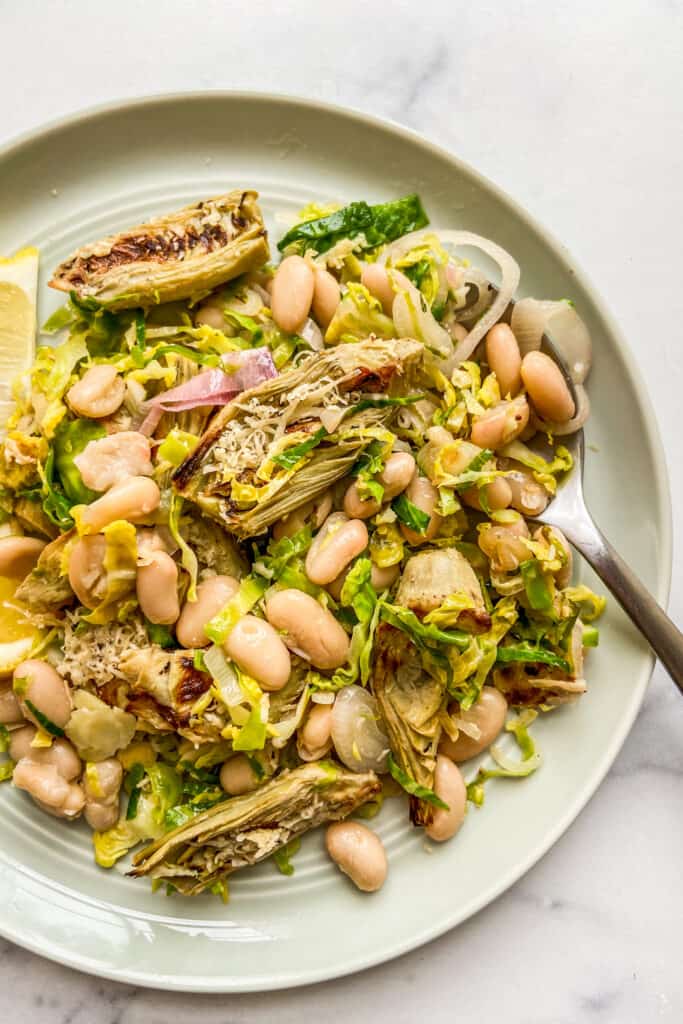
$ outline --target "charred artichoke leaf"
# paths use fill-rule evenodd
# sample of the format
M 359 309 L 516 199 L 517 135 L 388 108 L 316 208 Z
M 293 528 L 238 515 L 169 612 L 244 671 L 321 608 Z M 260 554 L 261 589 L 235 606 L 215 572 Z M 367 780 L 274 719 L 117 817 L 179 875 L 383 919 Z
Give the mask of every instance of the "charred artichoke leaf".
M 377 632 L 372 679 L 372 690 L 377 700 L 390 742 L 392 753 L 399 766 L 419 785 L 433 791 L 437 748 L 441 732 L 440 714 L 445 702 L 445 688 L 424 671 L 419 651 L 405 633 L 383 622 Z M 431 821 L 434 809 L 431 805 L 411 797 L 411 820 L 417 825 L 426 825 Z
M 372 687 L 386 725 L 394 758 L 402 769 L 420 785 L 433 790 L 437 748 L 441 733 L 441 714 L 448 700 L 444 682 L 425 671 L 420 651 L 407 634 L 384 622 L 378 631 L 372 677 Z M 484 622 L 488 619 L 478 579 L 464 557 L 454 549 L 431 549 L 419 553 L 408 559 L 400 579 L 394 602 L 421 617 L 443 605 L 448 597 L 458 592 L 465 593 L 472 601 L 474 614 Z M 411 818 L 416 825 L 427 825 L 432 820 L 434 809 L 429 803 L 411 797 Z
M 320 761 L 307 764 L 280 775 L 251 793 L 224 801 L 152 843 L 135 856 L 131 875 L 167 879 L 183 894 L 195 895 L 239 869 L 259 862 L 305 832 L 325 822 L 344 818 L 380 791 L 381 785 L 375 773 L 353 773 L 330 761 Z
M 62 291 L 74 291 L 82 300 L 93 299 L 113 310 L 156 304 L 187 298 L 201 291 L 206 291 L 264 264 L 269 259 L 269 246 L 256 191 L 238 189 L 220 196 L 199 201 L 180 210 L 82 247 L 56 268 L 49 286 Z
M 515 662 L 496 668 L 493 673 L 494 684 L 505 696 L 509 704 L 516 707 L 526 707 L 548 709 L 578 700 L 587 690 L 586 682 L 583 676 L 583 648 L 582 644 L 583 628 L 582 622 L 578 619 L 573 628 L 567 653 L 570 667 L 569 671 L 536 663 Z
M 75 598 L 67 576 L 63 569 L 64 551 L 75 535 L 75 530 L 62 535 L 47 545 L 43 550 L 34 568 L 22 582 L 15 593 L 16 599 L 29 607 L 32 611 L 43 613 L 55 611 L 70 603 Z
M 535 676 L 526 671 L 529 667 L 522 664 L 513 664 L 502 669 L 494 669 L 493 680 L 496 687 L 506 698 L 509 704 L 514 707 L 550 708 L 575 701 L 586 692 L 586 681 L 582 679 L 556 679 L 547 675 Z
M 395 414 L 394 405 L 366 406 L 363 399 L 407 382 L 423 350 L 421 343 L 409 339 L 389 340 L 376 339 L 342 346 L 313 355 L 296 367 L 243 393 L 214 417 L 196 448 L 174 474 L 174 487 L 182 495 L 198 505 L 201 511 L 242 539 L 260 534 L 277 520 L 316 497 L 347 472 L 359 454 L 373 438 L 368 431 L 388 423 Z M 269 457 L 276 443 L 295 431 L 299 438 L 317 436 L 316 442 L 296 464 L 284 470 Z M 337 429 L 322 430 L 320 416 L 324 409 L 338 420 Z M 235 488 L 241 493 L 250 488 L 255 496 L 245 501 L 235 499 Z

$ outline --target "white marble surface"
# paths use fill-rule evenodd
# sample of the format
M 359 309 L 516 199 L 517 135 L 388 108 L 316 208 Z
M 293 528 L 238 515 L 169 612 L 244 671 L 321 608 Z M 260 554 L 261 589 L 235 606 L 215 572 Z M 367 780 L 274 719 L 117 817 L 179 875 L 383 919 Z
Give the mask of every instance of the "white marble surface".
M 107 5 L 86 0 L 0 0 L 0 140 L 91 103 L 152 92 L 205 88 L 249 88 L 311 95 L 393 117 L 449 147 L 507 190 L 563 240 L 585 268 L 624 328 L 656 405 L 671 474 L 677 546 L 673 570 L 672 615 L 683 622 L 682 572 L 683 448 L 681 429 L 683 291 L 680 282 L 680 227 L 683 220 L 683 137 L 681 133 L 683 18 L 682 0 L 490 2 L 392 0 L 392 4 L 297 2 L 210 0 L 121 0 Z M 0 941 L 0 992 L 15 1024 L 161 1024 L 190 1015 L 197 1024 L 317 1019 L 389 1022 L 506 1021 L 510 1024 L 637 1024 L 683 1020 L 683 979 L 681 974 L 683 705 L 661 669 L 657 669 L 642 714 L 606 782 L 576 823 L 534 870 L 496 903 L 457 930 L 411 955 L 353 978 L 287 993 L 237 997 L 197 997 L 154 993 L 85 977 Z

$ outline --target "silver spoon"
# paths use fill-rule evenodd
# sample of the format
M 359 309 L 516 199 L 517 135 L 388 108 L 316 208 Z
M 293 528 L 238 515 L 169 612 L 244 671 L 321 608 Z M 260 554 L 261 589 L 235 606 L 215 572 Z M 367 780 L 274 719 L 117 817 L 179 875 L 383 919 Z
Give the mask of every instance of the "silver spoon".
M 533 519 L 560 529 L 570 542 L 583 556 L 620 604 L 662 663 L 683 694 L 683 635 L 661 608 L 643 584 L 597 527 L 586 505 L 583 492 L 584 440 L 583 428 L 573 434 L 562 437 L 562 441 L 573 457 L 574 468 L 559 485 L 556 495 L 543 513 Z M 560 354 L 547 335 L 543 335 L 542 347 L 560 368 L 576 404 L 576 394 L 574 383 Z

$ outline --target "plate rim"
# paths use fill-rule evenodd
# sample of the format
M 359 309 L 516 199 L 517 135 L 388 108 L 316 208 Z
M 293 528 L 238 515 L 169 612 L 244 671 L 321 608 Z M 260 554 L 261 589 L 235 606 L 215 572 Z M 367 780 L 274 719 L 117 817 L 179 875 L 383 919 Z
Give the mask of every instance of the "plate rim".
M 522 877 L 551 849 L 595 794 L 618 755 L 640 710 L 657 659 L 648 651 L 628 712 L 606 747 L 596 770 L 555 824 L 525 859 L 512 867 L 457 912 L 411 934 L 410 938 L 384 945 L 379 953 L 348 959 L 344 964 L 308 969 L 244 981 L 198 975 L 170 976 L 131 969 L 109 970 L 88 961 L 87 955 L 57 950 L 50 941 L 36 942 L 0 919 L 0 936 L 19 946 L 59 964 L 95 976 L 152 989 L 162 988 L 193 993 L 230 993 L 281 990 L 343 977 L 397 958 L 445 934 L 490 904 Z M 611 311 L 571 252 L 559 239 L 502 188 L 449 149 L 389 117 L 376 115 L 352 106 L 309 98 L 290 93 L 247 90 L 199 89 L 152 93 L 130 98 L 124 97 L 80 108 L 71 113 L 60 115 L 11 137 L 0 145 L 0 166 L 25 147 L 66 129 L 74 128 L 107 115 L 156 106 L 206 101 L 249 102 L 299 107 L 344 118 L 371 128 L 387 131 L 439 158 L 495 196 L 548 246 L 563 267 L 570 271 L 591 299 L 615 341 L 628 376 L 636 384 L 640 374 L 632 349 Z M 645 443 L 654 456 L 652 469 L 659 499 L 656 518 L 659 549 L 654 596 L 665 609 L 668 605 L 672 578 L 673 518 L 667 459 L 653 403 L 646 389 L 637 388 L 645 422 Z

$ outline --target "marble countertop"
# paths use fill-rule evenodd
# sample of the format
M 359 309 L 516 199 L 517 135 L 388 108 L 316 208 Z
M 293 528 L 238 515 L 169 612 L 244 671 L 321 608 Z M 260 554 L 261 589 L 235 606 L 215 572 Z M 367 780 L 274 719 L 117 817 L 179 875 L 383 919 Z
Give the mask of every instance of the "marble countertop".
M 215 0 L 118 1 L 110 6 L 79 0 L 27 0 L 0 3 L 2 44 L 0 141 L 93 102 L 154 92 L 207 88 L 239 88 L 289 92 L 347 104 L 403 122 L 457 153 L 509 192 L 570 248 L 624 328 L 649 391 L 654 397 L 670 470 L 676 547 L 670 611 L 683 622 L 683 435 L 681 428 L 683 290 L 680 284 L 680 226 L 683 221 L 683 137 L 681 133 L 683 14 L 682 0 L 628 0 L 600 5 L 580 0 L 568 5 L 526 0 L 517 3 L 403 2 L 376 7 L 356 0 L 333 6 L 322 3 Z M 535 868 L 500 899 L 454 932 L 395 962 L 340 981 L 283 993 L 236 997 L 197 997 L 145 991 L 80 975 L 0 941 L 0 987 L 15 1024 L 158 1024 L 191 1013 L 196 1024 L 347 1019 L 405 1024 L 459 1020 L 516 1024 L 642 1024 L 683 1019 L 683 982 L 680 967 L 683 735 L 683 703 L 659 666 L 638 721 L 602 787 L 576 822 Z

